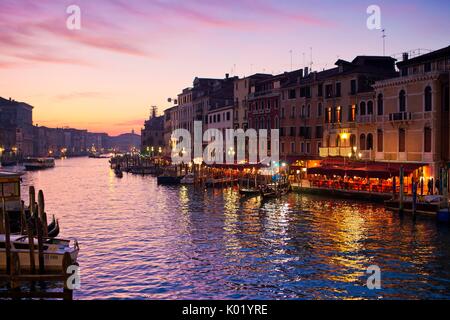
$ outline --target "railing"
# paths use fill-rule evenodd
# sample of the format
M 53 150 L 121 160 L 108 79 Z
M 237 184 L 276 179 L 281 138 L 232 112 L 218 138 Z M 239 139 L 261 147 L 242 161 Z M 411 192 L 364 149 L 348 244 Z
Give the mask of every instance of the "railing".
M 375 122 L 375 118 L 374 115 L 361 115 L 357 116 L 357 122 L 360 123 L 373 123 Z
M 319 151 L 319 155 L 324 158 L 327 157 L 337 157 L 339 156 L 344 157 L 348 157 L 349 154 L 352 154 L 352 148 L 350 147 L 332 147 L 328 148 L 320 148 Z
M 412 120 L 412 113 L 410 112 L 400 112 L 396 113 L 390 113 L 389 116 L 389 121 L 395 122 L 400 121 L 408 121 Z

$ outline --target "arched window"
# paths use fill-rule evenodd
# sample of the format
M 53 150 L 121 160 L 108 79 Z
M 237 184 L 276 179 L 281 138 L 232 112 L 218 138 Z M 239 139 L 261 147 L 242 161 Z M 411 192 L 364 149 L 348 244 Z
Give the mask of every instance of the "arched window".
M 366 138 L 365 134 L 361 134 L 360 137 L 360 150 L 366 150 Z
M 275 129 L 278 129 L 279 127 L 279 121 L 278 116 L 275 116 Z
M 318 105 L 317 116 L 320 117 L 322 116 L 323 112 L 323 108 L 322 103 L 319 103 Z
M 402 112 L 406 112 L 406 94 L 404 90 L 401 90 L 399 94 L 399 111 Z
M 307 117 L 310 118 L 311 114 L 311 105 L 308 105 L 307 108 Z
M 384 110 L 383 95 L 381 94 L 379 94 L 377 100 L 377 114 L 380 116 L 384 114 Z
M 366 149 L 369 150 L 373 150 L 373 136 L 370 132 L 367 136 L 366 145 Z
M 369 115 L 373 115 L 373 101 L 369 101 L 367 104 L 367 114 Z
M 360 108 L 359 112 L 360 110 L 359 114 L 362 116 L 366 115 L 366 104 L 365 102 L 361 102 L 360 104 Z
M 427 86 L 424 93 L 425 99 L 425 111 L 432 111 L 432 90 L 430 86 Z

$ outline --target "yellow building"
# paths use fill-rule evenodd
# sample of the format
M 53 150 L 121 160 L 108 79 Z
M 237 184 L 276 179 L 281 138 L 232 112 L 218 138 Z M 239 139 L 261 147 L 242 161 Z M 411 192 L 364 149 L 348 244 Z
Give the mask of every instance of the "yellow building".
M 397 64 L 400 71 L 399 77 L 376 82 L 374 86 L 376 92 L 378 112 L 371 132 L 377 140 L 375 151 L 371 156 L 371 160 L 382 161 L 416 163 L 425 163 L 423 174 L 424 178 L 437 178 L 441 167 L 446 167 L 450 158 L 449 123 L 449 88 L 450 66 L 450 46 L 449 47 L 410 59 L 405 53 L 402 61 Z

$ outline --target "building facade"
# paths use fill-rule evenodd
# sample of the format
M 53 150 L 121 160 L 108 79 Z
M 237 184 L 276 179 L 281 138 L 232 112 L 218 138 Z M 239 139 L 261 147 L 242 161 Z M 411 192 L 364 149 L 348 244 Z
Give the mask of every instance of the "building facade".
M 20 158 L 30 156 L 33 154 L 33 124 L 32 115 L 33 107 L 26 103 L 16 101 L 10 98 L 9 100 L 0 97 L 0 147 L 4 155 L 9 154 L 10 156 Z
M 421 177 L 435 178 L 439 176 L 440 168 L 448 165 L 450 157 L 449 119 L 450 46 L 443 49 L 411 59 L 405 53 L 402 61 L 396 64 L 401 72 L 398 77 L 376 82 L 374 86 L 376 90 L 378 113 L 376 119 L 377 134 L 379 138 L 375 154 L 370 155 L 373 160 L 381 161 L 415 163 L 425 164 Z
M 152 107 L 152 111 L 149 120 L 145 121 L 144 127 L 141 132 L 141 152 L 148 154 L 152 156 L 161 156 L 164 154 L 165 144 L 165 122 L 164 124 L 165 116 L 157 116 L 157 107 Z

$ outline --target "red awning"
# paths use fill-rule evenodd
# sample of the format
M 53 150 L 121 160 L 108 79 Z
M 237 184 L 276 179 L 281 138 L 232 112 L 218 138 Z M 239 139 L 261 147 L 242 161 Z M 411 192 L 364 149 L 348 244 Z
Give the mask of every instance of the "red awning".
M 367 178 L 371 178 L 388 179 L 388 178 L 400 175 L 400 167 L 403 167 L 405 176 L 408 176 L 426 164 L 397 163 L 391 163 L 371 162 L 366 164 L 359 162 L 349 162 L 344 165 L 344 163 L 338 164 L 325 164 L 319 167 L 312 168 L 308 169 L 308 174 L 315 174 L 331 176 L 333 175 L 342 176 L 353 176 Z

